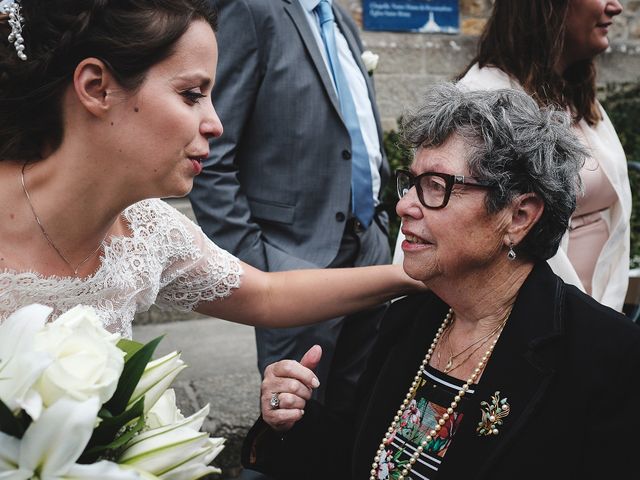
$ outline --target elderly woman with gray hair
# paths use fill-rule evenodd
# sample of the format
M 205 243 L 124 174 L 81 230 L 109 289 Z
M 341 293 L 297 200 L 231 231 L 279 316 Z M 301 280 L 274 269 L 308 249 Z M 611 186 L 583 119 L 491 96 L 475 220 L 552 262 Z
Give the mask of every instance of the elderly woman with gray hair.
M 316 381 L 313 371 L 322 351 L 314 345 L 300 361 L 285 360 L 268 366 L 262 385 L 261 416 L 245 439 L 242 464 L 278 479 L 434 479 L 621 478 L 623 472 L 638 471 L 637 442 L 630 441 L 640 429 L 638 410 L 640 359 L 640 329 L 621 314 L 602 305 L 555 275 L 545 261 L 555 253 L 575 207 L 585 149 L 571 131 L 567 114 L 539 106 L 524 93 L 510 90 L 468 92 L 446 83 L 430 90 L 422 107 L 404 122 L 403 133 L 416 152 L 410 169 L 397 171 L 398 212 L 403 221 L 404 270 L 413 278 L 424 282 L 431 290 L 394 302 L 387 313 L 366 371 L 359 383 L 359 400 L 350 411 L 329 411 L 309 398 Z

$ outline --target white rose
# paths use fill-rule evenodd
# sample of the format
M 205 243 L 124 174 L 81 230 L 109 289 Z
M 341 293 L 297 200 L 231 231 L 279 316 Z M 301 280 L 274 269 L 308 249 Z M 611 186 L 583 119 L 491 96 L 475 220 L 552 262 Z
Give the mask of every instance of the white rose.
M 36 349 L 50 354 L 54 360 L 44 371 L 35 387 L 42 397 L 45 407 L 50 406 L 62 397 L 69 397 L 81 402 L 95 396 L 100 400 L 100 404 L 105 403 L 114 393 L 124 365 L 124 352 L 116 346 L 120 338 L 119 334 L 112 334 L 105 330 L 93 309 L 85 306 L 77 306 L 61 316 L 54 322 L 46 326 L 36 337 Z
M 367 50 L 362 53 L 361 57 L 367 71 L 371 74 L 377 67 L 379 59 L 379 55 L 375 54 L 371 50 Z

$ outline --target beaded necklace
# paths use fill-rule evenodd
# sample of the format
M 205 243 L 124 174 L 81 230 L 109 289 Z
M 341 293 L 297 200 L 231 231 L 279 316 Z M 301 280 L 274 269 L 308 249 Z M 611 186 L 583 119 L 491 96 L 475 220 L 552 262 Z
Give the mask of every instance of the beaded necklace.
M 453 315 L 453 309 L 450 308 L 435 336 L 415 376 L 410 388 L 384 436 L 374 457 L 370 474 L 370 480 L 377 480 L 377 474 L 378 468 L 385 452 L 385 447 L 391 440 L 404 411 L 410 403 L 416 392 L 421 378 L 421 374 L 425 371 L 438 342 L 449 324 Z M 454 413 L 461 399 L 482 372 L 488 360 L 491 355 L 506 322 L 503 322 L 494 339 L 469 378 L 462 386 L 446 411 L 420 443 L 397 479 L 404 480 L 420 456 L 423 451 L 436 436 L 446 422 Z

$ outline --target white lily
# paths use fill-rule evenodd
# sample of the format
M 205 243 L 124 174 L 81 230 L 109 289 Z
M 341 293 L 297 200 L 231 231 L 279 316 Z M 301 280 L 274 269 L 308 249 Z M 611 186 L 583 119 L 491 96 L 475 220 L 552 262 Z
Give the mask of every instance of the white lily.
M 37 419 L 42 409 L 42 398 L 32 387 L 41 374 L 53 360 L 47 353 L 34 351 L 34 339 L 37 332 L 43 328 L 52 309 L 42 305 L 34 304 L 21 308 L 8 317 L 0 327 L 0 398 L 14 413 L 21 409 L 25 410 L 33 419 Z
M 146 415 L 145 422 L 147 429 L 154 429 L 173 424 L 183 421 L 185 418 L 177 407 L 175 392 L 173 389 L 167 389 L 162 395 Z
M 139 400 L 143 395 L 145 397 L 144 404 L 144 413 L 148 412 L 168 388 L 179 373 L 188 367 L 180 357 L 181 353 L 174 351 L 158 359 L 149 362 L 146 367 L 129 401 L 128 409 Z
M 94 397 L 82 402 L 63 398 L 45 410 L 37 421 L 32 422 L 21 440 L 0 432 L 0 479 L 25 480 L 35 478 L 42 480 L 133 480 L 142 478 L 132 469 L 123 469 L 113 462 L 103 461 L 87 465 L 75 463 L 85 448 L 91 436 L 100 404 L 98 398 Z
M 210 438 L 208 433 L 199 431 L 201 426 L 209 411 L 209 405 L 206 406 L 189 417 L 174 423 L 145 431 L 133 439 L 126 450 L 119 459 L 119 463 L 149 472 L 164 480 L 194 480 L 210 473 L 221 473 L 220 469 L 207 465 L 224 449 L 224 438 Z

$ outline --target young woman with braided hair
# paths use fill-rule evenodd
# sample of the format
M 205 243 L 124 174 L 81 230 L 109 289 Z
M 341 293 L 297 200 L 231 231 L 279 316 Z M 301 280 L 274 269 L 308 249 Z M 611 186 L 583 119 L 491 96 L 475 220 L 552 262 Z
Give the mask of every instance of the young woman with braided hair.
M 357 311 L 421 287 L 397 266 L 267 273 L 251 268 L 209 241 L 197 226 L 158 198 L 183 196 L 191 190 L 193 179 L 201 170 L 200 160 L 208 155 L 208 138 L 222 135 L 222 126 L 210 100 L 218 54 L 215 35 L 216 16 L 207 0 L 2 0 L 0 23 L 0 220 L 0 321 L 22 305 L 40 303 L 54 307 L 54 316 L 78 303 L 94 305 L 106 327 L 130 336 L 133 315 L 155 304 L 199 312 L 241 323 L 271 327 L 300 325 Z

